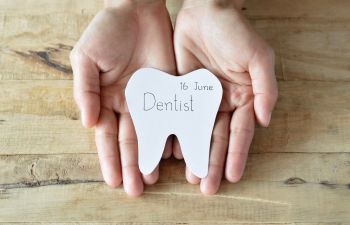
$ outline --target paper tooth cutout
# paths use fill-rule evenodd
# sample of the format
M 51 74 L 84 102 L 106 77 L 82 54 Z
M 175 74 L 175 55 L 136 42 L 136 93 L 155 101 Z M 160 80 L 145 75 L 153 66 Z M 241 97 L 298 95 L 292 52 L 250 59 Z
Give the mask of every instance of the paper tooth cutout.
M 140 171 L 144 174 L 150 174 L 158 164 L 162 156 L 167 138 L 170 134 L 175 134 L 178 138 L 185 161 L 192 173 L 201 178 L 205 177 L 208 172 L 208 165 L 212 131 L 218 110 L 222 97 L 222 87 L 220 82 L 215 75 L 205 69 L 201 69 L 194 71 L 182 76 L 174 76 L 156 69 L 148 68 L 141 68 L 133 74 L 128 83 L 125 92 L 127 104 L 135 127 L 138 141 L 138 160 Z

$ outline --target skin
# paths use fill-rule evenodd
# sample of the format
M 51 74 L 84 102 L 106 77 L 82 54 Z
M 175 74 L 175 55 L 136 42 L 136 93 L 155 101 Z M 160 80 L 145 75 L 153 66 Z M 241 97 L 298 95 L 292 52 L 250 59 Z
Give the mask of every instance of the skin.
M 212 139 L 208 176 L 203 179 L 199 179 L 187 169 L 186 176 L 189 183 L 196 184 L 200 183 L 200 188 L 203 194 L 213 194 L 217 192 L 224 173 L 227 180 L 234 183 L 239 181 L 243 173 L 249 149 L 254 133 L 255 122 L 265 127 L 269 124 L 273 108 L 277 99 L 277 85 L 274 72 L 274 53 L 264 40 L 259 37 L 241 13 L 242 1 L 206 0 L 208 1 L 186 0 L 177 18 L 174 39 L 174 45 L 178 70 L 179 74 L 185 74 L 198 68 L 206 68 L 216 74 L 223 86 L 223 98 L 215 124 Z M 173 153 L 176 158 L 182 159 L 181 151 L 177 140 L 174 140 Z
M 137 162 L 137 142 L 136 135 L 126 103 L 124 93 L 126 85 L 131 75 L 138 69 L 142 67 L 154 67 L 172 74 L 176 74 L 176 69 L 172 38 L 173 32 L 169 16 L 164 1 L 119 1 L 115 4 L 112 0 L 105 3 L 107 7 L 98 13 L 86 29 L 72 51 L 70 57 L 74 75 L 74 96 L 81 113 L 81 119 L 84 126 L 90 128 L 95 127 L 95 138 L 102 172 L 105 182 L 114 188 L 122 183 L 126 192 L 129 196 L 137 196 L 143 193 L 144 184 L 152 184 L 157 181 L 159 174 L 158 167 L 150 175 L 144 176 L 140 173 Z M 168 158 L 171 154 L 172 140 L 169 139 L 162 157 Z
M 201 180 L 186 169 L 186 178 L 190 183 L 199 184 L 203 194 L 215 194 L 219 188 L 223 174 L 230 182 L 237 182 L 242 176 L 249 148 L 254 132 L 255 121 L 264 126 L 268 126 L 273 108 L 277 98 L 277 87 L 274 72 L 274 55 L 272 50 L 254 31 L 241 14 L 242 0 L 186 0 L 177 18 L 173 44 L 173 33 L 165 2 L 160 0 L 111 0 L 105 2 L 106 8 L 98 13 L 86 29 L 72 51 L 70 57 L 74 75 L 74 96 L 81 113 L 81 119 L 84 126 L 89 128 L 94 127 L 97 147 L 102 172 L 105 182 L 114 188 L 122 183 L 127 194 L 131 196 L 137 196 L 143 193 L 144 184 L 154 184 L 160 175 L 157 167 L 150 175 L 143 176 L 138 169 L 136 134 L 126 105 L 124 93 L 126 84 L 133 73 L 141 67 L 153 67 L 175 75 L 177 62 L 177 73 L 184 74 L 198 68 L 207 68 L 217 75 L 223 86 L 224 94 L 213 132 L 208 176 Z M 172 153 L 177 158 L 182 159 L 181 149 L 177 140 L 168 139 L 162 158 L 168 158 Z

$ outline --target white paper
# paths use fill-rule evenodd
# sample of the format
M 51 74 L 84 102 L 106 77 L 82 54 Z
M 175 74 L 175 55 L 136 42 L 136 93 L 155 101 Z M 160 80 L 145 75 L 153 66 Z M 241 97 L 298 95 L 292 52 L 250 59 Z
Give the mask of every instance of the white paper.
M 133 74 L 128 83 L 125 92 L 127 103 L 136 131 L 138 142 L 138 160 L 140 171 L 144 174 L 150 174 L 157 166 L 161 158 L 165 145 L 168 136 L 172 134 L 176 135 L 180 143 L 181 149 L 186 163 L 192 173 L 201 178 L 207 176 L 212 131 L 217 113 L 222 99 L 222 87 L 218 78 L 209 71 L 205 69 L 201 69 L 194 71 L 182 76 L 174 76 L 156 69 L 150 68 L 141 68 Z

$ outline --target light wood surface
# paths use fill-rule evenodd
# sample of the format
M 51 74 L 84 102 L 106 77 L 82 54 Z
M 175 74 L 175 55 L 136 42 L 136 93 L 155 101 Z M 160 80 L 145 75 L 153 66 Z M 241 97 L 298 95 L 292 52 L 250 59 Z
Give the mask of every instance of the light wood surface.
M 184 163 L 173 159 L 162 162 L 160 180 L 156 185 L 147 187 L 143 196 L 136 199 L 127 198 L 122 188 L 111 189 L 103 183 L 98 163 L 92 130 L 81 128 L 79 114 L 72 97 L 72 76 L 68 55 L 70 50 L 94 15 L 102 6 L 102 1 L 56 0 L 1 0 L 0 5 L 0 224 L 36 223 L 53 224 L 89 223 L 98 224 L 223 224 L 243 223 L 290 224 L 350 224 L 350 0 L 302 0 L 298 1 L 280 0 L 247 0 L 244 11 L 258 32 L 274 47 L 276 54 L 276 71 L 278 79 L 280 96 L 269 129 L 258 128 L 250 152 L 246 171 L 241 182 L 232 185 L 224 181 L 217 195 L 209 197 L 201 195 L 197 186 L 187 184 L 184 175 Z M 168 0 L 168 7 L 173 21 L 182 1 Z

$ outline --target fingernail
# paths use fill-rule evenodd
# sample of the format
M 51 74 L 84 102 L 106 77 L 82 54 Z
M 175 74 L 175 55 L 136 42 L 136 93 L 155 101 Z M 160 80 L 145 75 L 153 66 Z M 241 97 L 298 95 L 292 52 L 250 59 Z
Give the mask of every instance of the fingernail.
M 268 116 L 268 118 L 266 126 L 267 128 L 269 126 L 271 119 L 271 113 L 269 113 Z

